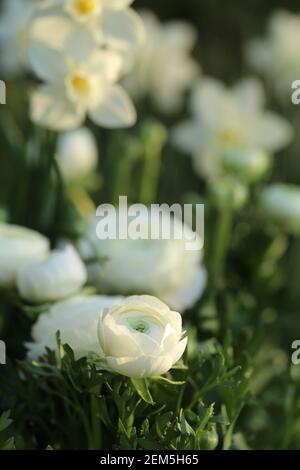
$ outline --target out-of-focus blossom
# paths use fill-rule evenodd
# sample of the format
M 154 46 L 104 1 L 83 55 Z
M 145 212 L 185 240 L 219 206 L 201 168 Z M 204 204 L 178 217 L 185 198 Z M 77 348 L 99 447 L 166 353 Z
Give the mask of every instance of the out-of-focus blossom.
M 101 354 L 97 332 L 98 321 L 102 311 L 106 308 L 110 308 L 121 301 L 122 297 L 89 296 L 91 297 L 78 296 L 55 304 L 46 312 L 40 315 L 32 329 L 32 337 L 34 342 L 27 343 L 28 355 L 30 359 L 36 359 L 44 353 L 46 347 L 57 351 L 56 334 L 59 330 L 62 344 L 67 344 L 72 348 L 77 359 L 85 356 L 89 353 Z
M 183 104 L 184 94 L 194 81 L 199 74 L 200 67 L 192 57 L 191 52 L 196 42 L 197 37 L 196 32 L 191 25 L 182 21 L 173 21 L 163 24 L 159 22 L 159 20 L 152 12 L 144 11 L 141 15 L 146 28 L 146 41 L 137 51 L 133 58 L 134 65 L 133 71 L 125 80 L 125 86 L 133 97 L 140 98 L 148 95 L 153 101 L 158 109 L 163 112 L 170 113 L 178 111 Z
M 100 344 L 109 366 L 115 371 L 123 375 L 133 378 L 142 378 L 161 375 L 167 372 L 182 356 L 186 348 L 187 340 L 182 329 L 182 320 L 180 314 L 171 310 L 163 303 L 154 297 L 142 295 L 130 297 L 122 301 L 108 310 L 105 310 L 99 320 L 98 332 Z
M 29 26 L 30 20 L 33 14 L 36 3 L 35 0 L 4 0 L 1 11 L 0 24 L 0 62 L 2 71 L 8 75 L 12 75 L 17 74 L 28 67 L 28 54 Z
M 300 235 L 300 187 L 295 185 L 281 183 L 277 183 L 267 186 L 262 192 L 260 198 L 261 209 L 262 209 L 264 216 L 269 216 L 282 230 L 295 235 Z
M 127 51 L 138 46 L 143 42 L 144 36 L 144 28 L 141 20 L 139 16 L 134 10 L 129 7 L 133 0 L 47 0 L 39 5 L 38 13 L 32 26 L 32 35 L 35 40 L 41 41 L 49 46 L 68 52 L 76 47 L 83 57 L 91 47 L 102 46 Z
M 22 298 L 30 302 L 43 304 L 44 303 L 58 300 L 75 294 L 85 283 L 87 279 L 87 273 L 84 265 L 75 249 L 70 245 L 65 245 L 63 248 L 55 250 L 50 254 L 49 258 L 43 261 L 28 265 L 27 267 L 19 271 L 17 278 L 17 288 Z
M 116 83 L 119 79 L 123 63 L 119 54 L 106 50 L 94 51 L 82 61 L 74 48 L 72 57 L 36 42 L 31 47 L 30 53 L 32 65 L 38 76 L 46 82 L 35 90 L 31 98 L 31 117 L 33 121 L 42 126 L 55 130 L 67 130 L 79 127 L 84 121 L 87 115 L 98 125 L 109 128 L 124 127 L 134 124 L 136 117 L 135 110 L 126 92 Z
M 34 262 L 43 260 L 47 257 L 49 250 L 49 241 L 39 233 L 20 226 L 0 223 L 0 288 L 11 288 L 15 286 L 17 275 L 19 271 Z
M 109 293 L 119 293 L 123 294 L 146 293 L 154 295 L 164 301 L 174 309 L 182 311 L 192 306 L 202 294 L 206 284 L 206 273 L 201 265 L 202 251 L 202 241 L 198 235 L 192 233 L 189 227 L 182 226 L 182 222 L 175 218 L 175 230 L 184 228 L 186 238 L 178 239 L 131 239 L 99 240 L 96 235 L 97 225 L 97 220 L 93 218 L 88 234 L 81 239 L 79 245 L 79 250 L 82 256 L 88 263 L 88 270 L 90 281 L 97 286 L 100 292 Z M 186 249 L 187 238 L 191 239 L 194 235 L 199 249 L 192 251 Z M 149 217 L 139 219 L 142 233 L 148 229 Z M 163 218 L 170 217 L 164 213 Z
M 59 135 L 56 149 L 57 159 L 63 178 L 68 183 L 78 182 L 92 173 L 97 168 L 98 155 L 97 142 L 92 132 L 86 128 L 82 128 L 75 130 L 66 132 Z
M 217 80 L 208 78 L 201 81 L 196 87 L 192 95 L 191 106 L 193 114 L 193 118 L 179 125 L 173 131 L 173 142 L 184 152 L 191 155 L 196 172 L 205 177 L 214 177 L 224 171 L 223 156 L 232 151 L 239 150 L 241 160 L 245 151 L 260 149 L 271 153 L 280 150 L 289 143 L 292 137 L 292 129 L 288 122 L 275 113 L 264 110 L 264 93 L 260 82 L 253 78 L 244 79 L 233 87 L 229 89 Z
M 249 62 L 255 69 L 263 74 L 269 81 L 271 86 L 275 87 L 276 92 L 285 99 L 290 95 L 292 82 L 300 77 L 299 49 L 300 37 L 300 14 L 296 14 L 285 10 L 279 10 L 272 14 L 269 21 L 267 34 L 265 38 L 250 41 L 246 48 L 246 56 Z

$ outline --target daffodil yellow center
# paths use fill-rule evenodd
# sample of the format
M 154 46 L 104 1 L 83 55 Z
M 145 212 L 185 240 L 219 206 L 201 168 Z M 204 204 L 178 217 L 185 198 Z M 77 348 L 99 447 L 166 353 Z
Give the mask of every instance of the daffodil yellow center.
M 241 137 L 236 133 L 232 131 L 228 130 L 223 130 L 225 131 L 221 131 L 218 136 L 220 142 L 224 145 L 237 145 L 241 143 Z
M 72 85 L 75 91 L 80 94 L 88 94 L 90 90 L 90 84 L 88 80 L 88 79 L 81 75 L 74 75 L 71 80 Z
M 95 0 L 76 0 L 75 6 L 76 10 L 79 15 L 86 15 L 94 12 L 95 8 Z

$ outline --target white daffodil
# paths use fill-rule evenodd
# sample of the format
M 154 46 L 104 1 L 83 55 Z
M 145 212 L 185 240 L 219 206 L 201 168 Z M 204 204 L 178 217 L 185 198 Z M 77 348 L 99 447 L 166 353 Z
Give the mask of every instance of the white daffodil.
M 29 24 L 35 8 L 35 0 L 5 0 L 2 3 L 0 22 L 0 49 L 1 47 L 0 60 L 1 68 L 6 74 L 11 75 L 19 73 L 28 67 L 28 52 L 29 30 Z
M 264 216 L 268 216 L 285 231 L 300 236 L 300 187 L 295 185 L 280 183 L 274 183 L 263 190 L 260 197 L 261 208 Z
M 269 20 L 267 34 L 265 38 L 257 39 L 251 41 L 247 44 L 246 51 L 246 56 L 249 62 L 255 69 L 263 74 L 269 81 L 271 86 L 275 87 L 275 91 L 286 100 L 287 96 L 291 94 L 291 86 L 294 80 L 298 79 L 300 75 L 299 48 L 300 38 L 300 13 L 296 14 L 285 10 L 274 11 Z
M 129 7 L 133 2 L 133 0 L 47 0 L 39 5 L 39 10 L 32 25 L 31 35 L 34 40 L 43 42 L 49 46 L 67 51 L 74 46 L 74 42 L 84 52 L 90 47 L 103 46 L 116 48 L 123 51 L 127 51 L 141 44 L 144 38 L 144 28 L 141 20 L 137 13 Z
M 174 129 L 173 136 L 174 143 L 184 152 L 192 156 L 196 172 L 205 177 L 213 177 L 223 171 L 223 156 L 229 152 L 238 150 L 242 159 L 243 152 L 247 153 L 246 159 L 249 157 L 249 150 L 263 150 L 271 153 L 280 150 L 289 143 L 292 137 L 292 129 L 288 122 L 276 114 L 264 110 L 264 94 L 263 89 L 259 81 L 251 78 L 242 80 L 231 89 L 226 88 L 222 83 L 214 79 L 206 79 L 199 82 L 193 93 L 191 103 L 193 118 L 181 124 Z
M 38 87 L 31 97 L 31 117 L 33 121 L 42 126 L 55 130 L 66 130 L 79 127 L 85 119 L 86 115 L 98 125 L 110 128 L 131 126 L 136 121 L 136 114 L 133 106 L 128 96 L 122 88 L 115 83 L 119 78 L 123 62 L 119 54 L 107 51 L 94 51 L 83 61 L 77 57 L 75 49 L 72 58 L 36 42 L 31 48 L 30 53 L 33 67 L 38 76 L 47 83 Z
M 164 301 L 174 309 L 182 311 L 192 306 L 202 294 L 206 284 L 206 273 L 201 265 L 202 253 L 202 240 L 178 219 L 174 219 L 176 228 L 185 230 L 186 238 L 178 239 L 129 239 L 98 239 L 96 234 L 97 228 L 97 222 L 96 218 L 92 220 L 88 234 L 79 241 L 79 251 L 87 264 L 90 281 L 97 286 L 100 292 L 109 293 L 120 293 L 125 295 L 137 293 L 146 293 L 154 295 Z M 186 240 L 194 235 L 199 248 L 192 251 L 186 250 Z M 141 232 L 147 231 L 150 218 L 150 212 L 145 219 L 139 219 Z M 163 213 L 163 223 L 167 224 L 169 220 L 167 213 Z
M 98 331 L 100 344 L 109 367 L 121 374 L 133 378 L 142 378 L 161 375 L 167 372 L 182 356 L 186 348 L 187 340 L 182 329 L 182 320 L 180 314 L 171 310 L 163 303 L 154 297 L 142 295 L 130 297 L 109 309 L 105 310 L 99 319 Z
M 141 14 L 146 30 L 146 41 L 136 52 L 133 57 L 134 66 L 133 71 L 125 80 L 125 85 L 131 95 L 137 98 L 148 96 L 152 99 L 157 108 L 163 112 L 170 113 L 179 111 L 182 106 L 185 91 L 189 88 L 199 74 L 200 68 L 196 62 L 191 56 L 191 52 L 196 42 L 197 36 L 196 32 L 191 25 L 182 21 L 171 21 L 164 24 L 160 23 L 159 20 L 152 12 L 144 11 Z
M 11 288 L 15 286 L 17 274 L 22 269 L 34 262 L 43 260 L 47 257 L 49 250 L 49 241 L 43 236 L 37 232 L 28 229 L 23 227 L 8 224 L 0 223 L 0 288 Z
M 87 279 L 87 273 L 84 265 L 75 249 L 70 244 L 53 251 L 47 259 L 43 261 L 31 264 L 18 272 L 17 279 L 17 288 L 21 297 L 29 302 L 42 304 L 48 302 L 56 301 L 74 294 L 84 285 Z
M 66 132 L 59 135 L 56 150 L 58 164 L 64 179 L 68 184 L 82 180 L 93 172 L 97 168 L 98 154 L 97 142 L 92 132 L 86 128 L 81 128 L 76 130 Z
M 115 304 L 120 302 L 122 298 L 118 297 L 90 296 L 91 297 L 78 296 L 55 304 L 46 312 L 40 315 L 37 320 L 32 329 L 32 334 L 33 342 L 27 343 L 28 355 L 30 359 L 36 359 L 45 353 L 45 348 L 47 347 L 53 350 L 57 350 L 56 334 L 59 330 L 62 344 L 67 344 L 72 348 L 77 359 L 85 356 L 89 353 L 101 354 L 97 333 L 98 321 L 102 311 L 106 308 L 110 308 Z

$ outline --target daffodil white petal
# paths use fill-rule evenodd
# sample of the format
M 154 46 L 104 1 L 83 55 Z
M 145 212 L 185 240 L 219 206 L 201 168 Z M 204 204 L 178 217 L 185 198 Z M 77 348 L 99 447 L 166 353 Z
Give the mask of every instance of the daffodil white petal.
M 143 24 L 138 14 L 131 9 L 117 11 L 113 10 L 106 10 L 103 15 L 102 24 L 105 37 L 108 44 L 114 47 L 121 48 L 135 47 L 142 44 L 145 37 Z
M 35 123 L 53 130 L 67 130 L 80 126 L 84 119 L 85 114 L 82 108 L 67 100 L 66 99 L 62 91 L 55 85 L 50 84 L 41 86 L 32 94 L 30 103 L 31 107 L 30 112 L 31 118 Z
M 98 106 L 89 109 L 89 117 L 97 124 L 104 127 L 113 128 L 132 126 L 136 121 L 136 112 L 132 103 L 126 92 L 118 85 L 115 85 L 108 88 L 106 91 L 104 99 Z

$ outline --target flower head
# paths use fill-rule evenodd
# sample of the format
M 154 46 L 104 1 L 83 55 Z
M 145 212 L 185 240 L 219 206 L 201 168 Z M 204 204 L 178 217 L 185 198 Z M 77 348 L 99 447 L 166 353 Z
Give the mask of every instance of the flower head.
M 164 374 L 181 358 L 188 342 L 182 330 L 182 323 L 180 314 L 172 311 L 163 303 L 154 297 L 142 295 L 126 298 L 118 304 L 104 311 L 99 319 L 98 328 L 99 341 L 108 364 L 113 370 L 123 375 L 135 378 L 149 377 Z
M 191 155 L 194 163 L 195 170 L 201 175 L 208 177 L 213 177 L 223 171 L 223 157 L 230 151 L 238 151 L 243 159 L 243 152 L 247 152 L 249 157 L 249 150 L 264 150 L 271 153 L 280 150 L 290 142 L 292 135 L 292 129 L 288 122 L 274 113 L 264 110 L 264 95 L 262 87 L 259 81 L 253 78 L 243 80 L 230 89 L 226 87 L 220 82 L 214 79 L 204 79 L 196 86 L 192 96 L 191 105 L 193 114 L 193 118 L 176 127 L 173 134 L 173 141 L 184 152 Z M 265 167 L 265 157 L 263 165 Z
M 173 21 L 163 24 L 160 23 L 158 18 L 150 11 L 144 11 L 140 13 L 146 29 L 146 40 L 142 45 L 133 55 L 133 71 L 125 80 L 125 85 L 132 96 L 138 98 L 149 96 L 153 101 L 157 108 L 166 113 L 170 113 L 178 111 L 182 105 L 185 91 L 189 88 L 199 74 L 199 67 L 195 60 L 191 57 L 191 52 L 196 42 L 197 35 L 192 26 L 185 22 L 181 21 Z
M 197 234 L 192 232 L 188 226 L 182 224 L 181 220 L 174 218 L 175 230 L 183 230 L 187 238 L 153 239 L 149 238 L 145 239 L 98 239 L 96 235 L 97 227 L 97 219 L 92 220 L 87 235 L 80 240 L 79 249 L 83 258 L 87 260 L 87 264 L 90 281 L 98 287 L 100 291 L 105 293 L 116 292 L 126 295 L 136 293 L 148 293 L 156 296 L 164 301 L 174 309 L 183 310 L 192 306 L 201 295 L 206 285 L 206 273 L 201 265 L 202 251 L 202 240 Z M 149 227 L 150 211 L 146 216 L 140 219 L 140 231 L 145 234 Z M 198 249 L 192 251 L 186 250 L 186 239 L 195 237 Z M 168 213 L 162 212 L 163 223 L 168 223 L 170 219 Z
M 31 61 L 37 75 L 46 82 L 33 92 L 31 99 L 31 117 L 34 122 L 53 130 L 66 130 L 79 127 L 84 121 L 87 115 L 97 124 L 106 127 L 125 127 L 134 124 L 136 118 L 136 114 L 129 98 L 123 89 L 116 83 L 120 75 L 122 64 L 122 60 L 119 54 L 103 50 L 93 51 L 89 56 L 82 60 L 75 50 L 72 57 L 52 49 L 42 44 L 36 43 L 31 47 Z
M 121 297 L 89 296 L 91 297 L 78 296 L 55 304 L 46 312 L 39 316 L 32 329 L 32 337 L 34 342 L 27 343 L 28 355 L 30 359 L 36 359 L 44 353 L 46 347 L 57 350 L 56 338 L 56 334 L 59 330 L 62 343 L 67 344 L 73 349 L 76 358 L 78 359 L 90 353 L 100 354 L 101 352 L 97 335 L 97 328 L 99 317 L 104 308 L 109 308 L 121 301 Z
M 14 287 L 15 285 L 18 272 L 34 262 L 43 260 L 47 257 L 49 250 L 49 241 L 42 235 L 37 232 L 28 229 L 24 227 L 8 224 L 0 223 L 0 287 L 9 288 Z
M 87 279 L 87 275 L 85 267 L 75 249 L 70 244 L 65 246 L 52 252 L 46 260 L 39 262 L 30 264 L 19 272 L 17 276 L 17 288 L 22 298 L 33 303 L 38 303 L 42 304 L 47 302 L 56 301 L 74 294 L 84 285 Z

